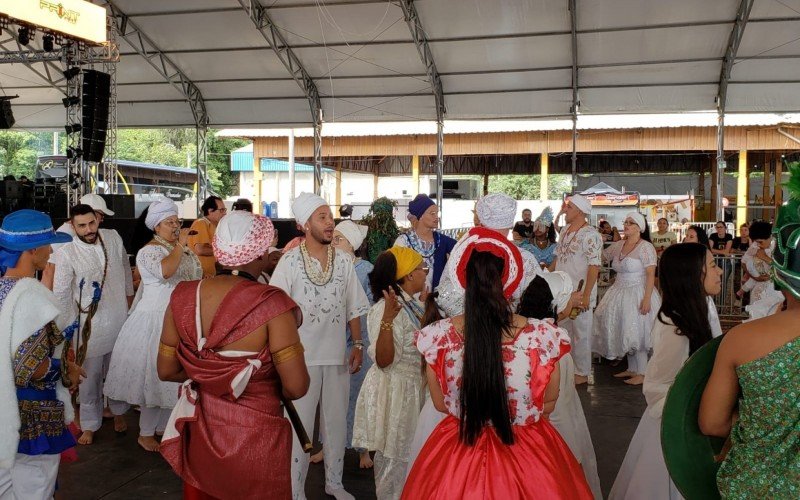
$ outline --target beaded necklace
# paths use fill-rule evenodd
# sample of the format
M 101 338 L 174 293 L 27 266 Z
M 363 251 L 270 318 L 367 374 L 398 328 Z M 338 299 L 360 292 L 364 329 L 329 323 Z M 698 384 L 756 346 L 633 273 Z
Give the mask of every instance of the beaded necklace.
M 334 249 L 329 244 L 327 247 L 327 260 L 325 270 L 321 272 L 316 270 L 315 266 L 311 262 L 312 257 L 310 255 L 307 249 L 305 241 L 300 244 L 300 251 L 303 261 L 304 272 L 310 281 L 317 286 L 324 286 L 328 284 L 332 278 L 334 269 Z

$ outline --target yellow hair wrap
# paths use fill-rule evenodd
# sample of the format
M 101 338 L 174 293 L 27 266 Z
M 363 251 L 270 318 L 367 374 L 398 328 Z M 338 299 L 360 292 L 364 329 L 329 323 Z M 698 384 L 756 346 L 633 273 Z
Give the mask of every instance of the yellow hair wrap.
M 389 252 L 395 257 L 397 264 L 396 280 L 399 280 L 414 271 L 423 260 L 422 256 L 413 249 L 405 247 L 394 246 L 386 250 Z

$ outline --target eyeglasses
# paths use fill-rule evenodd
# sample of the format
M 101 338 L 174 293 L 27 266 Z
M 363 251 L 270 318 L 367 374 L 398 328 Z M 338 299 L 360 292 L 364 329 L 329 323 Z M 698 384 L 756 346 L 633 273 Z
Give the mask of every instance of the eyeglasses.
M 177 219 L 167 219 L 162 222 L 165 224 L 171 226 L 179 227 L 182 226 L 182 221 Z
M 635 225 L 639 225 L 634 222 L 635 221 L 629 220 L 625 220 L 623 223 L 623 225 L 628 226 Z
M 716 226 L 716 229 L 725 229 L 725 226 Z
M 426 266 L 422 266 L 416 269 L 422 271 L 427 275 L 429 272 L 430 271 L 430 267 Z
M 212 211 L 218 211 L 224 213 L 228 212 L 226 207 L 221 207 L 223 208 L 213 208 L 209 210 Z

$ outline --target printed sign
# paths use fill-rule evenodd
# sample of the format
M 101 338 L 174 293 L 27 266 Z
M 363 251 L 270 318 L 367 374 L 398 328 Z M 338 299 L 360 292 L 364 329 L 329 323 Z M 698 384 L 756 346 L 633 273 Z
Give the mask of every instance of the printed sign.
M 99 44 L 107 41 L 106 30 L 106 9 L 102 7 L 83 0 L 0 0 L 0 13 L 16 20 L 76 38 Z

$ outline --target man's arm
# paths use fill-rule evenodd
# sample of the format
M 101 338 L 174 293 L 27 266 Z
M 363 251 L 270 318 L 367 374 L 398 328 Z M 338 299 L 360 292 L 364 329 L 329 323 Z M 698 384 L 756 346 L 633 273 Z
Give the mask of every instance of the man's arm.
M 210 241 L 210 232 L 207 224 L 202 218 L 193 223 L 190 229 L 192 231 L 197 231 L 196 235 L 189 236 L 189 247 L 197 256 L 213 256 L 213 248 Z
M 71 321 L 76 317 L 78 313 L 73 294 L 74 271 L 68 259 L 64 257 L 64 251 L 59 251 L 55 264 L 52 289 L 54 294 L 59 302 L 62 313 L 66 313 Z M 87 290 L 87 294 L 92 293 Z

